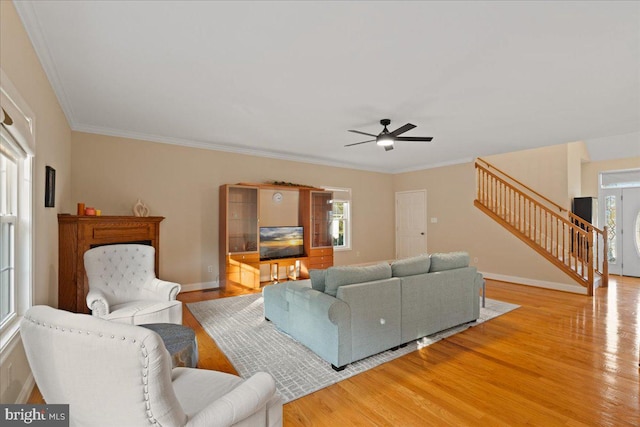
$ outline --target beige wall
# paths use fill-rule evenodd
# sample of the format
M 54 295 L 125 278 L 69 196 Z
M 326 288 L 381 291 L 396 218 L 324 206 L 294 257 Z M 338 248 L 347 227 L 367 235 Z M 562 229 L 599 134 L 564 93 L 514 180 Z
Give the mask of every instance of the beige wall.
M 260 211 L 259 215 L 260 221 L 260 226 L 296 226 L 300 225 L 299 218 L 299 192 L 296 190 L 287 190 L 261 189 L 259 192 L 259 201 Z M 283 195 L 281 203 L 273 202 L 273 195 L 277 192 Z
M 590 162 L 583 164 L 581 174 L 581 180 L 582 184 L 581 189 L 581 196 L 588 197 L 598 197 L 599 181 L 599 175 L 601 172 L 618 170 L 632 169 L 636 169 L 640 168 L 640 157 L 635 157 L 631 158 L 593 162 Z
M 427 189 L 427 218 L 437 218 L 437 223 L 427 222 L 428 249 L 430 253 L 462 250 L 469 252 L 472 262 L 479 270 L 496 275 L 530 279 L 537 281 L 574 285 L 571 279 L 550 265 L 545 259 L 515 237 L 474 206 L 475 190 L 475 170 L 473 162 L 457 165 L 394 175 L 394 192 Z M 521 159 L 515 154 L 507 156 L 516 163 L 521 163 Z M 530 153 L 521 154 L 528 157 Z M 519 176 L 515 170 L 514 175 Z
M 33 276 L 34 280 L 33 303 L 57 306 L 57 213 L 70 209 L 71 192 L 70 177 L 70 164 L 71 160 L 70 141 L 71 132 L 61 108 L 12 3 L 8 1 L 0 1 L 0 66 L 35 116 L 36 155 L 34 161 L 34 178 L 35 182 L 33 198 L 35 239 Z M 21 342 L 15 342 L 0 357 L 0 377 L 2 381 L 0 392 L 0 402 L 9 403 L 24 398 L 25 386 L 29 380 L 29 371 Z M 45 165 L 51 165 L 56 171 L 56 208 L 44 208 Z M 13 379 L 10 385 L 6 383 L 8 365 L 12 366 Z
M 555 268 L 542 257 L 473 206 L 475 195 L 475 173 L 472 163 L 394 175 L 394 191 L 427 189 L 427 218 L 438 218 L 436 223 L 427 222 L 428 246 L 429 253 L 456 250 L 464 250 L 470 253 L 472 261 L 482 271 L 498 277 L 503 276 L 526 279 L 524 283 L 577 285 L 570 278 Z M 640 168 L 640 157 L 599 162 L 588 162 L 588 152 L 584 143 L 576 142 L 485 157 L 487 161 L 565 208 L 570 210 L 572 198 L 582 196 L 598 196 L 598 175 L 600 171 Z
M 582 177 L 581 172 L 583 164 L 589 161 L 589 155 L 588 150 L 584 142 L 580 141 L 567 144 L 567 196 L 570 202 L 575 197 L 581 197 Z
M 561 206 L 567 208 L 571 206 L 568 190 L 569 186 L 568 167 L 569 161 L 568 144 L 562 144 L 551 146 L 484 157 L 487 161 L 495 166 Z
M 428 224 L 429 251 L 469 250 L 474 263 L 483 271 L 553 282 L 565 282 L 567 277 L 552 268 L 538 255 L 473 207 L 475 180 L 473 164 L 466 164 L 395 175 L 391 175 L 160 144 L 70 131 L 63 113 L 11 1 L 0 1 L 0 65 L 36 116 L 36 143 L 34 201 L 35 248 L 34 253 L 34 303 L 57 306 L 57 212 L 75 212 L 75 203 L 82 201 L 103 210 L 105 214 L 127 215 L 138 197 L 148 204 L 152 214 L 166 216 L 161 228 L 161 276 L 183 283 L 211 282 L 217 274 L 218 186 L 225 183 L 279 180 L 304 184 L 352 188 L 353 250 L 336 253 L 336 264 L 348 264 L 393 258 L 394 254 L 394 192 L 416 189 L 427 189 L 428 217 L 438 217 L 437 224 Z M 489 160 L 558 202 L 567 204 L 576 187 L 574 155 L 563 145 L 539 150 L 493 156 Z M 0 357 L 0 403 L 24 401 L 29 379 L 29 370 L 21 344 L 17 340 Z M 583 164 L 580 184 L 583 195 L 597 194 L 597 175 L 598 171 L 639 167 L 640 159 Z M 43 208 L 45 164 L 54 167 L 57 173 L 55 208 Z M 12 365 L 13 379 L 8 383 L 7 367 Z M 207 273 L 207 265 L 214 265 L 214 273 Z
M 392 258 L 394 251 L 393 200 L 392 175 L 258 157 L 77 132 L 72 132 L 72 200 L 101 209 L 105 215 L 130 215 L 132 206 L 138 198 L 145 202 L 153 214 L 166 217 L 161 226 L 161 277 L 184 284 L 208 283 L 214 281 L 218 273 L 218 208 L 219 186 L 227 183 L 281 181 L 317 186 L 352 187 L 353 212 L 352 251 L 336 252 L 335 264 L 346 264 Z M 209 265 L 213 266 L 213 274 L 206 271 Z

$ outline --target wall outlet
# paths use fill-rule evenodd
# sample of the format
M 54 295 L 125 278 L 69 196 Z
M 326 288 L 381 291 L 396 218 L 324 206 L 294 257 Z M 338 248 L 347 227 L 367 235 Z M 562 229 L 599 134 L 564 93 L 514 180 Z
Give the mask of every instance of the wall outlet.
M 207 268 L 207 270 L 209 273 L 213 273 L 213 265 L 209 265 Z

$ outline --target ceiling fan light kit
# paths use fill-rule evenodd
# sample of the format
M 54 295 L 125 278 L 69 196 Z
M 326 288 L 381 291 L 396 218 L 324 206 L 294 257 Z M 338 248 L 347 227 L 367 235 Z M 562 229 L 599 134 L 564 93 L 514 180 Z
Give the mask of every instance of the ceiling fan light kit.
M 388 135 L 384 135 L 382 136 L 377 138 L 375 143 L 379 146 L 389 146 L 393 145 L 394 141 L 392 137 Z
M 400 135 L 416 127 L 415 125 L 408 123 L 392 132 L 388 131 L 387 126 L 391 123 L 390 119 L 380 119 L 380 124 L 384 127 L 381 133 L 377 135 L 355 130 L 348 130 L 351 132 L 365 135 L 376 138 L 375 139 L 344 145 L 347 147 L 371 142 L 375 141 L 378 146 L 384 147 L 385 151 L 389 151 L 394 149 L 394 144 L 396 141 L 413 142 L 428 142 L 432 140 L 432 137 L 400 137 Z

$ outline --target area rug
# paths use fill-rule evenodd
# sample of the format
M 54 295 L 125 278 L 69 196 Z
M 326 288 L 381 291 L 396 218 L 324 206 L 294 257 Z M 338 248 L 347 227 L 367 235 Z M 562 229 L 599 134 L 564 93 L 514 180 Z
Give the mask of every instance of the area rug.
M 263 299 L 261 294 L 252 294 L 187 304 L 189 309 L 233 365 L 241 377 L 247 378 L 259 371 L 268 372 L 274 377 L 277 389 L 285 402 L 289 402 L 384 363 L 402 356 L 469 328 L 487 321 L 519 307 L 518 305 L 486 299 L 486 307 L 480 309 L 480 318 L 476 323 L 458 326 L 410 343 L 406 346 L 395 351 L 387 351 L 350 364 L 341 372 L 335 372 L 327 362 L 264 319 L 263 308 Z

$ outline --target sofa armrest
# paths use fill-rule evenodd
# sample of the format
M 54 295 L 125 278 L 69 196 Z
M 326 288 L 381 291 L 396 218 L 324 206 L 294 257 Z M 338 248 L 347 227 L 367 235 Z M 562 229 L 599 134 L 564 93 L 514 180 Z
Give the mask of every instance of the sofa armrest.
M 474 278 L 474 285 L 476 286 L 476 290 L 479 291 L 482 287 L 484 283 L 484 278 L 482 274 L 478 272 L 476 272 Z
M 298 307 L 302 307 L 308 314 L 315 318 L 325 318 L 335 325 L 350 321 L 350 313 L 348 305 L 343 301 L 325 293 L 313 289 L 309 287 L 299 287 L 289 286 L 286 291 L 287 295 L 286 297 L 288 301 Z
M 146 283 L 143 288 L 145 292 L 149 296 L 154 299 L 159 299 L 163 301 L 169 301 L 176 300 L 177 295 L 181 289 L 181 285 L 177 283 L 170 282 L 158 279 L 159 278 L 153 278 L 152 280 Z
M 401 315 L 402 317 L 400 279 L 395 278 L 381 280 L 338 287 L 337 298 L 346 302 L 349 306 L 351 314 L 352 348 L 352 356 L 354 361 L 401 345 Z
M 478 272 L 476 272 L 474 280 L 474 286 L 475 284 L 477 290 L 475 291 L 477 292 L 481 291 L 482 302 L 481 305 L 484 308 L 486 304 L 486 284 L 484 278 L 482 274 Z M 477 317 L 475 318 L 479 317 L 479 308 L 476 314 L 474 311 L 474 315 Z
M 258 372 L 235 388 L 228 393 L 214 401 L 190 419 L 186 426 L 193 427 L 231 426 L 249 417 L 258 411 L 264 410 L 266 419 L 266 406 L 276 391 L 274 379 L 268 374 L 263 372 Z
M 288 318 L 288 330 L 285 331 L 326 361 L 339 367 L 351 362 L 351 311 L 346 303 L 334 297 L 301 284 L 288 282 L 285 298 L 286 297 L 289 309 Z
M 102 291 L 95 289 L 90 289 L 87 295 L 86 301 L 88 308 L 92 311 L 92 315 L 100 318 L 105 316 L 110 313 L 110 306 L 108 301 L 106 297 Z

